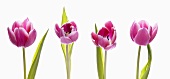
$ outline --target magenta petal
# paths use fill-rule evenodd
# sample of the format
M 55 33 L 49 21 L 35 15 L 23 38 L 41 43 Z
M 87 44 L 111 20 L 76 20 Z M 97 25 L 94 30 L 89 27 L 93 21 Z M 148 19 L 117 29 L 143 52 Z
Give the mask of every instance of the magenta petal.
M 12 26 L 12 30 L 13 32 L 15 28 L 18 28 L 22 26 L 22 23 L 19 21 L 15 21 Z
M 98 35 L 98 44 L 102 47 L 104 48 L 109 45 L 109 40 L 106 38 L 101 37 L 103 36 Z
M 111 44 L 115 43 L 117 36 L 117 35 L 115 30 L 114 33 L 111 39 Z
M 29 19 L 27 17 L 23 22 L 22 24 L 25 29 L 27 25 L 27 22 L 29 22 Z
M 134 21 L 131 27 L 130 32 L 131 39 L 134 41 L 134 37 L 135 37 L 140 27 L 139 24 L 138 24 Z
M 91 34 L 92 40 L 97 47 L 98 45 L 98 35 L 93 32 Z
M 140 45 L 147 45 L 149 42 L 150 37 L 147 29 L 145 28 L 143 28 L 139 30 L 135 38 L 134 39 L 135 42 Z
M 75 28 L 77 32 L 77 26 L 75 22 L 73 21 L 71 22 L 70 23 L 74 26 L 74 30 Z
M 97 40 L 98 36 L 98 35 L 93 32 L 92 31 L 91 36 L 93 40 Z
M 114 27 L 111 21 L 109 21 L 105 23 L 105 26 L 110 32 L 113 27 L 114 29 Z
M 67 44 L 74 42 L 68 37 L 62 37 L 60 38 L 62 43 Z
M 155 37 L 157 33 L 158 29 L 158 25 L 156 23 L 155 26 L 153 28 L 151 37 L 149 42 L 151 42 Z
M 32 23 L 31 22 L 27 22 L 26 27 L 25 25 L 25 29 L 27 32 L 28 33 L 32 30 L 34 29 Z
M 70 33 L 72 29 L 71 26 L 73 25 L 71 23 L 67 23 L 65 24 L 60 28 L 64 29 L 64 32 L 66 32 Z
M 8 32 L 9 38 L 12 43 L 17 46 L 17 42 L 14 32 L 10 29 L 8 28 L 10 27 L 7 28 Z
M 74 31 L 72 32 L 67 36 L 73 41 L 76 41 L 78 38 L 78 32 L 76 31 Z
M 103 28 L 99 30 L 98 35 L 100 35 L 104 37 L 108 36 L 109 32 L 107 28 L 103 27 L 101 27 Z
M 109 45 L 107 47 L 103 48 L 107 51 L 111 49 L 116 47 L 116 43 Z
M 147 28 L 148 30 L 149 25 L 145 20 L 141 20 L 139 23 L 140 27 L 143 28 Z
M 62 32 L 61 31 L 61 27 L 60 29 L 57 23 L 55 26 L 55 30 L 54 28 L 55 32 L 59 38 L 63 36 Z
M 14 33 L 16 37 L 17 42 L 17 46 L 20 47 L 20 46 L 24 46 L 28 38 L 28 33 L 26 32 L 24 28 L 20 27 L 20 28 L 14 30 Z
M 36 38 L 37 33 L 35 29 L 33 30 L 31 30 L 28 38 L 26 42 L 24 47 L 27 47 L 33 44 Z

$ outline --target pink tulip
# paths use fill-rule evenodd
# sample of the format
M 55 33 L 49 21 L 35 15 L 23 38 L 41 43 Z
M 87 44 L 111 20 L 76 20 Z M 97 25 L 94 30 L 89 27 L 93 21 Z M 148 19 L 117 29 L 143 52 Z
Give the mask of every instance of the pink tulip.
M 23 21 L 25 22 L 20 23 L 22 22 L 16 21 L 14 22 L 11 30 L 9 27 L 7 28 L 10 41 L 15 45 L 18 47 L 22 47 L 20 46 L 24 47 L 24 48 L 29 46 L 33 44 L 36 38 L 37 33 L 36 32 L 36 31 L 33 27 L 32 23 L 30 22 L 28 18 Z
M 150 26 L 146 21 L 142 20 L 141 21 L 137 23 L 135 22 L 133 22 L 133 23 L 130 30 L 130 35 L 132 40 L 139 45 L 144 45 L 145 46 L 151 42 L 155 37 L 157 33 L 158 29 L 158 25 L 156 24 L 155 23 L 154 27 Z
M 105 23 L 105 27 L 101 27 L 103 28 L 99 30 L 98 34 L 94 34 L 96 33 L 92 32 L 91 35 L 93 43 L 97 46 L 99 46 L 103 47 L 106 51 L 110 49 L 115 47 L 116 45 L 116 41 L 115 43 L 116 39 L 116 32 L 115 28 L 112 23 L 113 22 L 109 21 Z
M 76 41 L 78 38 L 78 33 L 76 24 L 73 22 L 69 22 L 71 23 L 67 23 L 63 24 L 61 28 L 60 29 L 57 23 L 55 26 L 55 32 L 60 39 L 61 41 L 61 43 L 68 44 L 69 44 Z

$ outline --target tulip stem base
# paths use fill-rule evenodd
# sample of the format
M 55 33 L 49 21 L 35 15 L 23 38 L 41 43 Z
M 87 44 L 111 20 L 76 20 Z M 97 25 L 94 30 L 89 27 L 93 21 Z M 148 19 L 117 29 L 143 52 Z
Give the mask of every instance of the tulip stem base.
M 26 79 L 26 59 L 25 52 L 25 48 L 24 47 L 22 48 L 23 52 L 23 61 L 24 73 L 24 79 Z
M 139 68 L 140 56 L 141 46 L 139 46 L 138 53 L 137 62 L 136 75 L 136 79 L 140 78 L 139 77 Z
M 105 55 L 104 68 L 104 79 L 106 79 L 106 69 L 107 57 L 107 51 L 105 51 Z

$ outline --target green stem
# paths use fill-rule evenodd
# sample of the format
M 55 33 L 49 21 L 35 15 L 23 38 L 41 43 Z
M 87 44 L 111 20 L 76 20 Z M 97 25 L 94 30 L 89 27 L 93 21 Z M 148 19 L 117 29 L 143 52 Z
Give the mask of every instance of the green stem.
M 24 79 L 26 79 L 26 61 L 25 52 L 25 48 L 24 47 L 22 48 L 23 52 L 23 60 L 24 72 Z
M 141 46 L 139 46 L 138 52 L 137 65 L 136 75 L 136 79 L 140 78 L 139 77 L 139 68 L 140 56 Z
M 70 59 L 68 51 L 68 45 L 66 45 L 66 58 L 67 70 L 67 79 L 70 79 Z
M 105 56 L 104 69 L 104 79 L 106 79 L 106 68 L 107 56 L 107 51 L 105 51 Z

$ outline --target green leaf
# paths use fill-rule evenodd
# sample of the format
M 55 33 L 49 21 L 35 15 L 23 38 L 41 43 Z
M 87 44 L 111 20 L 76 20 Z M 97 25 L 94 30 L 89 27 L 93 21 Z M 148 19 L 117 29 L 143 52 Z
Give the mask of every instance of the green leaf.
M 97 63 L 98 75 L 99 79 L 103 79 L 104 77 L 104 59 L 102 49 L 101 47 L 96 47 L 97 57 Z M 96 23 L 95 26 L 95 33 L 99 32 L 98 31 Z
M 34 79 L 38 65 L 40 57 L 41 52 L 43 45 L 45 39 L 49 29 L 48 29 L 40 41 L 38 45 L 33 58 L 31 67 L 28 75 L 28 79 Z
M 68 19 L 66 14 L 65 7 L 63 9 L 62 20 L 61 25 L 62 25 L 67 22 L 68 22 Z
M 97 34 L 98 31 L 97 26 L 95 23 L 95 33 Z
M 148 77 L 151 65 L 152 57 L 152 52 L 149 44 L 147 45 L 148 53 L 148 61 L 146 65 L 144 67 L 141 72 L 140 79 L 147 79 L 147 77 Z

